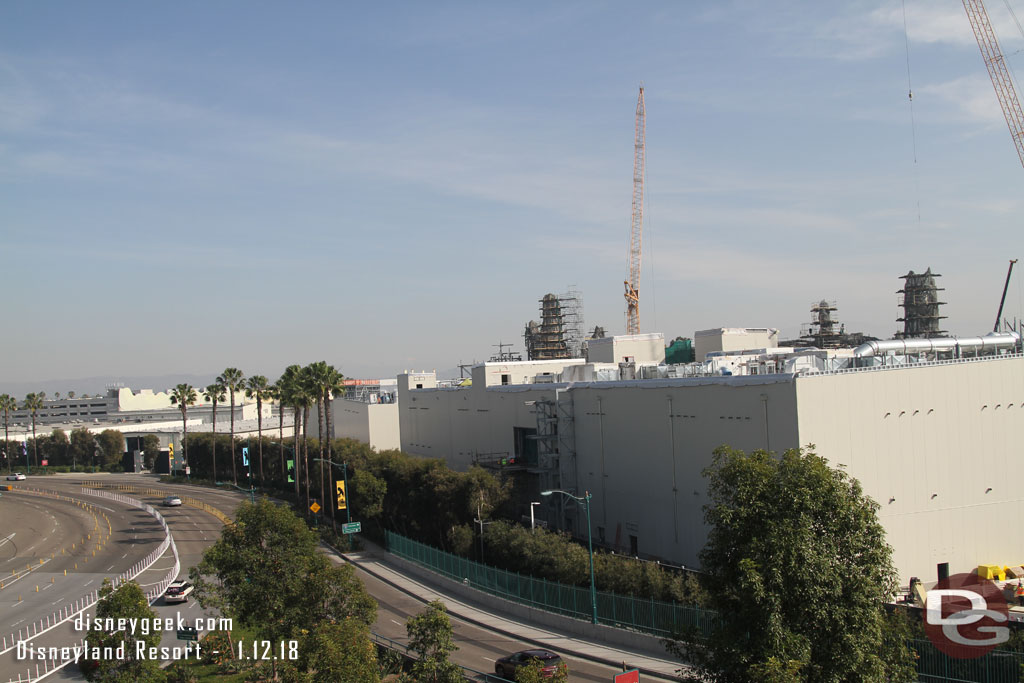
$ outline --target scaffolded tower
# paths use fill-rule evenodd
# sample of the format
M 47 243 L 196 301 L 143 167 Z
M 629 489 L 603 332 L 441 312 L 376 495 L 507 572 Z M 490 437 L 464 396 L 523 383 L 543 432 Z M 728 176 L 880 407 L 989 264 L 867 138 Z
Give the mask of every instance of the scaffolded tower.
M 583 348 L 585 336 L 583 302 L 582 293 L 570 285 L 567 292 L 559 295 L 559 301 L 561 308 L 564 332 L 564 337 L 570 358 L 583 358 Z
M 800 337 L 811 342 L 816 348 L 839 348 L 842 344 L 842 337 L 844 333 L 844 329 L 834 314 L 838 310 L 834 301 L 828 301 L 823 299 L 811 306 L 812 322 L 803 329 Z
M 904 310 L 904 315 L 896 321 L 904 323 L 904 330 L 895 334 L 897 339 L 946 337 L 946 331 L 939 329 L 940 321 L 946 317 L 939 315 L 939 307 L 945 303 L 938 300 L 938 292 L 945 289 L 936 287 L 935 278 L 942 275 L 932 273 L 930 267 L 923 273 L 915 274 L 912 270 L 900 278 L 906 281 L 903 289 L 897 291 L 904 296 L 900 305 Z
M 571 358 L 566 338 L 564 318 L 560 299 L 556 294 L 548 293 L 540 300 L 541 308 L 541 322 L 530 321 L 526 326 L 524 337 L 529 360 L 546 360 Z

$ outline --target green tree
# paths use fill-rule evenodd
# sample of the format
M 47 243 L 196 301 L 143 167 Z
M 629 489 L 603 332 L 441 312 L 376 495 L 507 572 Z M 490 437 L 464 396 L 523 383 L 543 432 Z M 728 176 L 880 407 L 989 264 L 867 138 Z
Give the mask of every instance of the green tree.
M 299 645 L 299 659 L 296 667 L 303 673 L 297 678 L 312 683 L 322 681 L 342 683 L 377 683 L 380 679 L 375 645 L 371 639 L 368 624 L 355 619 L 347 618 L 337 623 L 321 622 L 302 634 Z
M 229 367 L 218 377 L 216 381 L 222 384 L 229 393 L 230 407 L 231 460 L 232 464 L 233 482 L 237 487 L 237 472 L 235 452 L 234 426 L 235 418 L 235 395 L 239 390 L 243 388 L 244 378 L 244 373 L 237 368 Z
M 96 437 L 87 427 L 79 427 L 72 430 L 70 434 L 70 446 L 73 462 L 80 461 L 85 466 L 91 463 L 96 464 L 93 459 L 98 447 Z
M 54 429 L 48 436 L 44 438 L 44 452 L 50 466 L 70 464 L 69 441 L 67 434 L 60 427 Z
M 121 462 L 125 452 L 126 446 L 124 434 L 121 431 L 113 429 L 106 429 L 96 436 L 96 440 L 103 458 L 103 462 L 106 467 L 112 467 L 117 465 Z
M 9 429 L 9 413 L 17 409 L 17 401 L 11 396 L 3 393 L 0 397 L 0 409 L 3 413 L 5 438 L 4 443 L 4 453 L 8 469 L 8 475 L 12 470 L 12 463 L 15 457 L 14 453 L 10 452 Z
M 721 446 L 706 471 L 710 502 L 705 508 L 705 520 L 711 530 L 701 555 L 711 607 L 718 611 L 718 625 L 703 648 L 691 652 L 702 680 L 721 682 L 772 682 L 908 681 L 916 679 L 905 647 L 893 647 L 889 634 L 891 626 L 882 604 L 894 595 L 898 582 L 883 529 L 876 517 L 877 504 L 864 494 L 859 483 L 814 453 L 813 448 L 788 450 L 780 456 L 760 450 L 748 453 Z M 669 647 L 679 655 L 679 642 Z
M 39 461 L 38 454 L 38 443 L 36 437 L 36 423 L 38 410 L 42 408 L 44 404 L 45 391 L 37 393 L 30 393 L 26 395 L 23 404 L 23 408 L 31 412 L 31 416 L 33 440 L 33 452 L 35 465 L 38 466 Z
M 551 676 L 545 676 L 543 671 L 544 665 L 539 659 L 533 657 L 528 664 L 517 669 L 515 675 L 515 681 L 518 683 L 568 683 L 568 667 L 564 661 L 558 663 L 555 673 Z
M 318 551 L 318 539 L 302 520 L 289 510 L 264 499 L 254 504 L 245 503 L 239 508 L 236 523 L 225 527 L 219 541 L 204 552 L 202 561 L 189 572 L 201 605 L 215 607 L 255 632 L 259 638 L 275 641 L 292 637 L 302 628 L 327 620 L 340 621 L 350 617 L 369 625 L 376 619 L 376 604 L 366 592 L 350 564 L 336 566 Z
M 217 482 L 216 465 L 216 437 L 217 433 L 216 424 L 217 405 L 226 399 L 226 389 L 219 377 L 215 381 L 206 387 L 203 394 L 204 399 L 212 403 L 212 423 L 213 437 L 211 446 L 212 450 L 212 480 Z
M 148 628 L 149 635 L 143 635 L 143 628 L 139 627 L 135 631 L 119 630 L 90 629 L 86 637 L 90 647 L 115 648 L 123 647 L 123 656 L 83 661 L 80 666 L 88 681 L 107 683 L 157 683 L 165 680 L 165 675 L 160 666 L 160 659 L 156 657 L 136 658 L 136 641 L 144 642 L 146 648 L 158 647 L 163 632 Z M 122 583 L 115 591 L 109 579 L 104 579 L 95 610 L 95 618 L 101 622 L 110 619 L 131 619 L 152 621 L 156 616 L 139 585 L 133 581 Z
M 170 402 L 174 405 L 178 405 L 180 411 L 182 415 L 183 432 L 182 437 L 183 459 L 187 466 L 188 463 L 187 442 L 187 412 L 188 406 L 195 404 L 198 398 L 197 393 L 191 385 L 186 383 L 182 383 L 177 385 L 170 393 Z M 174 469 L 172 464 L 171 469 Z
M 409 649 L 417 654 L 418 658 L 412 668 L 412 678 L 419 683 L 461 683 L 464 679 L 461 668 L 448 660 L 450 653 L 458 649 L 453 640 L 451 623 L 444 604 L 438 599 L 427 604 L 423 612 L 407 619 L 406 628 L 409 639 Z
M 263 400 L 267 397 L 270 390 L 270 385 L 266 377 L 261 375 L 253 375 L 246 380 L 245 385 L 245 393 L 247 398 L 256 398 L 257 409 L 258 431 L 258 445 L 259 475 L 261 486 L 264 481 L 262 441 L 262 408 Z
M 143 436 L 142 447 L 144 458 L 144 466 L 149 470 L 153 470 L 156 459 L 159 455 L 160 447 L 160 440 L 158 436 L 154 434 L 148 434 Z

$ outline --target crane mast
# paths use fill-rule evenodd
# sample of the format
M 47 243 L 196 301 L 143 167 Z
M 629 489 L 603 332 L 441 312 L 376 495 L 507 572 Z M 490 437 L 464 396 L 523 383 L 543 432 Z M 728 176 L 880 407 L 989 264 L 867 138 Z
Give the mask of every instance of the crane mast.
M 636 112 L 632 208 L 630 243 L 628 258 L 629 276 L 625 282 L 626 318 L 626 334 L 639 334 L 639 300 L 638 289 L 641 265 L 642 235 L 642 222 L 644 190 L 645 162 L 645 113 L 644 88 L 640 86 Z
M 962 0 L 1004 115 L 1012 136 L 1020 161 L 1024 166 L 1024 116 L 1013 81 L 1008 70 L 995 33 L 992 28 L 989 17 L 982 0 Z

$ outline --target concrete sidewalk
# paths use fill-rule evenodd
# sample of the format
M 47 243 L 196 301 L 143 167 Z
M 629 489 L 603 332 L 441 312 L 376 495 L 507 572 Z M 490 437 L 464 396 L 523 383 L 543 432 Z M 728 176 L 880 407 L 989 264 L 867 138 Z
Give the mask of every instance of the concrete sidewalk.
M 371 546 L 368 550 L 344 555 L 334 549 L 339 561 L 347 561 L 388 584 L 425 603 L 437 599 L 443 601 L 451 614 L 474 624 L 547 649 L 618 668 L 639 669 L 642 674 L 668 680 L 678 680 L 677 671 L 685 664 L 656 653 L 664 651 L 657 637 L 626 633 L 637 645 L 631 647 L 614 645 L 572 633 L 567 629 L 520 617 L 511 617 L 512 611 L 523 611 L 523 606 L 459 585 L 455 582 L 412 564 L 360 539 L 364 546 Z M 545 613 L 538 615 L 546 621 L 556 620 L 578 622 L 580 628 L 598 629 L 607 632 L 611 627 L 597 626 Z

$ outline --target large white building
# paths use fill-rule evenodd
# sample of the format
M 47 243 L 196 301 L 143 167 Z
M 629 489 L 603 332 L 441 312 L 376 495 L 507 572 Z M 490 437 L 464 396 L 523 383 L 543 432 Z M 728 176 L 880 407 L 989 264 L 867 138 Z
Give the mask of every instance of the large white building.
M 398 381 L 401 445 L 404 452 L 445 459 L 454 467 L 503 464 L 533 476 L 536 489 L 556 488 L 591 493 L 595 541 L 622 551 L 695 567 L 706 536 L 702 508 L 708 501 L 703 473 L 718 445 L 777 451 L 814 444 L 817 452 L 858 479 L 876 502 L 904 584 L 912 574 L 933 581 L 943 564 L 954 574 L 984 564 L 1016 565 L 1024 561 L 1024 536 L 1015 530 L 1024 516 L 1024 488 L 1017 484 L 1024 433 L 1024 357 L 1019 352 L 1019 337 L 1003 337 L 999 345 L 958 343 L 899 349 L 876 343 L 854 351 L 789 353 L 783 349 L 764 349 L 739 356 L 715 355 L 702 367 L 716 374 L 700 376 L 692 368 L 657 366 L 641 357 L 632 362 L 584 364 L 579 360 L 481 364 L 473 368 L 472 387 L 438 388 L 434 373 L 406 373 Z M 548 521 L 586 535 L 584 516 L 557 496 L 541 498 Z M 995 355 L 974 357 L 981 350 Z

